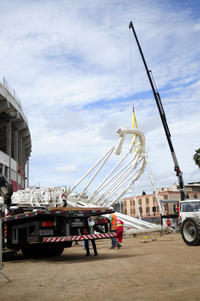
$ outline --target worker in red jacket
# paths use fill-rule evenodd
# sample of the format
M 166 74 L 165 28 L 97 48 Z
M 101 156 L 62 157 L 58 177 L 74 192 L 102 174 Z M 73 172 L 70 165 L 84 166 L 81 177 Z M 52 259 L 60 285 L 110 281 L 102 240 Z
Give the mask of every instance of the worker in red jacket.
M 118 243 L 118 248 L 121 247 L 123 236 L 124 227 L 123 226 L 123 221 L 122 221 L 119 219 L 117 219 L 116 226 L 117 226 L 116 231 L 116 238 L 119 244 Z

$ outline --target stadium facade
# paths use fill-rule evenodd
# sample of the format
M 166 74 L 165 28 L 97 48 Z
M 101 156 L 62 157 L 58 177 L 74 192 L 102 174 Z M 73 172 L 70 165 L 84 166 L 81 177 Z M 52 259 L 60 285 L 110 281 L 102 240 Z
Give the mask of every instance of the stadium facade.
M 31 137 L 28 122 L 22 110 L 21 103 L 16 94 L 15 90 L 11 88 L 4 77 L 3 80 L 0 84 L 0 167 L 3 173 L 6 177 L 13 185 L 13 190 L 16 191 L 20 189 L 24 189 L 25 187 L 29 186 L 29 159 L 31 152 Z

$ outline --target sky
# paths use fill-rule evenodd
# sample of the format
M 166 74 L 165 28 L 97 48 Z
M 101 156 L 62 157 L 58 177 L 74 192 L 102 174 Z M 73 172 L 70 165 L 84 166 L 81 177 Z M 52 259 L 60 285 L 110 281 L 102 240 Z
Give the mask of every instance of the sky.
M 15 90 L 22 103 L 23 110 L 29 122 L 32 141 L 32 151 L 30 159 L 30 186 L 39 185 L 45 187 L 66 185 L 71 188 L 93 164 L 111 147 L 118 142 L 117 129 L 123 126 L 131 127 L 132 107 L 134 106 L 139 130 L 144 133 L 146 140 L 146 148 L 156 188 L 169 187 L 178 182 L 174 170 L 174 165 L 145 69 L 132 33 L 128 27 L 130 20 L 134 24 L 149 70 L 152 70 L 156 84 L 162 100 L 179 165 L 183 173 L 184 183 L 200 181 L 200 171 L 193 161 L 193 154 L 200 146 L 199 132 L 200 124 L 199 111 L 200 99 L 200 2 L 196 0 L 164 0 L 61 0 L 57 1 L 49 0 L 18 0 L 0 2 L 0 76 L 4 76 Z M 153 190 L 146 170 L 136 182 L 134 188 L 137 195 L 145 191 L 150 194 Z

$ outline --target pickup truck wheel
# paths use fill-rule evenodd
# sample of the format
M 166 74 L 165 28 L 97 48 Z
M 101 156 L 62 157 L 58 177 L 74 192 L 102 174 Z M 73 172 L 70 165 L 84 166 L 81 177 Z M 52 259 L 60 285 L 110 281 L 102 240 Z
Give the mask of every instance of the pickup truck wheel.
M 195 246 L 200 245 L 200 235 L 199 237 L 200 229 L 200 222 L 196 220 L 191 218 L 188 218 L 184 220 L 181 226 L 181 231 L 182 237 L 185 243 L 190 246 Z

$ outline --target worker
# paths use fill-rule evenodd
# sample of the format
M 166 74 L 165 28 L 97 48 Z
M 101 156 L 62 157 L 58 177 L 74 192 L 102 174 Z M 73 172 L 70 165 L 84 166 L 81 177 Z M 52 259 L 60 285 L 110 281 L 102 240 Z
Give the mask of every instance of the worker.
M 90 235 L 94 234 L 94 228 L 95 222 L 94 218 L 90 217 L 89 219 L 88 217 L 87 223 L 88 221 L 89 233 Z M 92 246 L 94 251 L 94 256 L 98 256 L 98 252 L 97 251 L 95 239 L 91 239 Z M 88 256 L 90 256 L 89 244 L 89 240 L 85 240 L 85 244 L 86 254 Z M 84 234 L 88 234 L 88 233 L 87 229 L 84 229 Z
M 94 234 L 94 229 L 95 221 L 93 217 L 89 217 L 88 220 L 89 232 L 90 234 Z
M 124 227 L 123 226 L 123 221 L 122 221 L 119 219 L 117 219 L 117 223 L 116 236 L 117 234 L 116 238 L 119 244 L 118 247 L 119 248 L 121 247 L 123 236 Z
M 109 218 L 110 222 L 110 231 L 114 233 L 116 233 L 117 227 L 117 218 L 115 214 L 113 213 L 112 213 Z M 113 238 L 111 238 L 112 243 L 111 245 L 111 249 L 114 249 L 116 245 L 119 249 L 121 245 L 120 244 L 114 236 Z
M 94 256 L 98 256 L 97 248 L 96 247 L 96 243 L 94 239 L 91 239 L 91 241 L 93 248 L 94 252 Z M 88 256 L 90 256 L 89 241 L 90 240 L 85 240 L 85 244 L 86 254 Z

